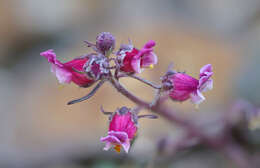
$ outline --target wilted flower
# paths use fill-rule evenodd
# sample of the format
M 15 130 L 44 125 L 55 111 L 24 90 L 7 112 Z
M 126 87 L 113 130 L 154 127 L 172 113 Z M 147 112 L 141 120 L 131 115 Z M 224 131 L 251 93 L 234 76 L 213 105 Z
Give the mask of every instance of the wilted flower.
M 177 72 L 171 71 L 169 72 L 162 78 L 163 86 L 166 90 L 170 90 L 169 96 L 174 100 L 179 101 L 184 101 L 190 98 L 192 103 L 196 104 L 200 104 L 201 102 L 205 100 L 205 98 L 202 94 L 201 92 L 204 92 L 213 88 L 213 79 L 212 81 L 211 77 L 213 74 L 212 70 L 212 66 L 209 64 L 201 68 L 200 72 L 200 76 L 199 80 L 196 79 L 184 73 Z
M 61 63 L 58 59 L 57 61 L 56 54 L 52 51 L 54 50 L 47 50 L 47 51 L 40 53 L 40 55 L 45 57 L 52 66 L 51 65 L 51 70 L 56 76 L 59 82 L 60 83 L 64 84 L 65 83 L 70 83 L 71 81 L 80 86 L 81 87 L 87 87 L 93 84 L 95 82 L 84 74 L 82 74 L 75 71 L 82 71 L 83 69 L 84 64 L 88 61 L 88 58 L 87 57 L 79 59 L 74 59 L 68 62 L 64 63 Z
M 98 55 L 94 55 L 89 57 L 89 59 L 85 64 L 83 67 L 84 70 L 89 78 L 94 80 L 98 80 L 103 76 L 108 74 L 109 72 L 109 68 L 108 70 L 109 64 L 107 59 L 104 55 L 100 54 Z
M 106 142 L 106 147 L 105 145 L 104 150 L 108 150 L 113 146 L 116 151 L 120 152 L 122 146 L 126 153 L 128 153 L 131 143 L 135 136 L 137 131 L 137 122 L 135 114 L 131 113 L 130 109 L 126 108 L 127 107 L 123 107 L 119 109 L 112 115 L 111 120 L 112 121 L 110 121 L 108 134 L 107 136 L 100 139 L 102 142 Z
M 147 42 L 141 50 L 139 50 L 133 47 L 134 46 L 130 44 L 128 45 L 122 45 L 117 54 L 117 59 L 120 65 L 120 70 L 129 73 L 141 73 L 142 68 L 148 68 L 148 67 L 152 68 L 154 66 L 153 65 L 157 64 L 157 57 L 155 53 L 153 51 L 153 47 L 154 47 L 156 43 L 153 41 L 151 40 Z

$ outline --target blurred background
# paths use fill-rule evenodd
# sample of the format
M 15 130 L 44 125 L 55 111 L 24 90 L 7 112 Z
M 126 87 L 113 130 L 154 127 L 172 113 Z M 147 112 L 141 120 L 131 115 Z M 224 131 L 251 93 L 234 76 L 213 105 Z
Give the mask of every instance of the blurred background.
M 0 167 L 7 168 L 19 167 L 64 168 L 75 168 L 92 167 L 96 168 L 125 167 L 167 167 L 184 168 L 229 167 L 233 165 L 221 155 L 212 151 L 200 150 L 194 153 L 188 153 L 165 160 L 156 154 L 156 149 L 159 139 L 167 135 L 173 138 L 183 133 L 177 128 L 172 126 L 163 118 L 155 120 L 140 120 L 139 125 L 139 136 L 132 148 L 129 155 L 119 154 L 112 151 L 106 152 L 102 150 L 104 145 L 98 140 L 107 133 L 107 116 L 102 115 L 99 109 L 101 104 L 108 111 L 112 111 L 121 106 L 135 107 L 133 103 L 119 94 L 109 84 L 105 84 L 94 97 L 87 101 L 70 106 L 65 105 L 68 101 L 83 96 L 88 93 L 89 89 L 80 88 L 73 84 L 60 87 L 55 77 L 50 71 L 50 66 L 47 62 L 39 53 L 48 49 L 54 49 L 60 60 L 65 61 L 92 51 L 82 41 L 87 40 L 94 42 L 97 34 L 104 31 L 110 32 L 116 37 L 117 47 L 122 43 L 127 43 L 129 37 L 137 48 L 141 48 L 146 41 L 154 39 L 157 43 L 155 51 L 159 58 L 159 63 L 151 70 L 145 70 L 142 76 L 156 83 L 160 83 L 159 77 L 163 75 L 169 63 L 174 62 L 175 68 L 180 71 L 185 71 L 195 77 L 199 75 L 199 70 L 204 64 L 212 63 L 214 70 L 214 89 L 205 94 L 207 101 L 203 102 L 197 111 L 190 102 L 181 103 L 170 103 L 173 107 L 181 110 L 183 114 L 199 120 L 215 115 L 227 108 L 236 98 L 244 98 L 259 105 L 260 91 L 259 65 L 260 61 L 260 0 L 166 0 L 162 1 L 154 0 L 132 1 L 109 0 L 43 0 L 0 0 L 0 128 Z M 134 80 L 123 79 L 123 83 L 132 91 L 136 92 L 142 99 L 151 100 L 154 94 L 152 89 L 145 86 Z

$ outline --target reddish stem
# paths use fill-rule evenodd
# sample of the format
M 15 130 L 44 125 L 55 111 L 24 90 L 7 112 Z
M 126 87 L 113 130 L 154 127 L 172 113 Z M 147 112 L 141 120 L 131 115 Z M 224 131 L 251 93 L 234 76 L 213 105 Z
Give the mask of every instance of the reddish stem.
M 161 105 L 160 100 L 157 104 L 153 106 L 149 103 L 140 99 L 134 95 L 126 89 L 113 77 L 111 77 L 110 81 L 111 83 L 117 90 L 119 92 L 138 105 L 154 112 L 162 116 L 172 123 L 177 124 L 186 130 L 191 136 L 198 137 L 200 140 L 216 150 L 222 152 L 228 157 L 232 160 L 241 168 L 250 168 L 252 167 L 249 161 L 249 157 L 247 153 L 240 146 L 233 142 L 232 138 L 228 136 L 229 140 L 226 140 L 227 136 L 222 134 L 218 136 L 210 136 L 204 133 L 201 128 L 191 122 L 191 121 L 178 116 L 176 112 L 169 108 Z

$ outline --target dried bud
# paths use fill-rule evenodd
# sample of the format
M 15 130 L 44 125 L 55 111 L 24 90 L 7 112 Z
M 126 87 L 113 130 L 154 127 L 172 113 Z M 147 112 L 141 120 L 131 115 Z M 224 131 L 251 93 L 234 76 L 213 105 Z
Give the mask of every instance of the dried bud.
M 107 53 L 108 53 L 112 52 L 115 47 L 115 38 L 111 33 L 107 32 L 103 32 L 99 34 L 96 39 L 96 47 L 102 54 L 107 55 Z
M 100 54 L 99 55 L 95 55 L 90 57 L 88 61 L 87 61 L 83 67 L 88 77 L 96 81 L 97 80 L 99 80 L 102 76 L 106 76 L 109 72 L 108 65 L 109 67 L 109 65 L 108 61 L 106 57 Z

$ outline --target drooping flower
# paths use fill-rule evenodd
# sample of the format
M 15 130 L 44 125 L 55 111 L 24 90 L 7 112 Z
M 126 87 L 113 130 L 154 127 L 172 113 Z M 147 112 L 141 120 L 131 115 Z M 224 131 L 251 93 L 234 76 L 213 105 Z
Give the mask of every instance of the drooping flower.
M 82 71 L 83 69 L 84 64 L 88 61 L 88 58 L 87 57 L 78 59 L 74 59 L 68 62 L 64 63 L 61 63 L 58 59 L 57 61 L 56 55 L 53 51 L 52 49 L 44 52 L 40 53 L 40 55 L 45 57 L 51 65 L 51 70 L 56 76 L 59 82 L 63 84 L 72 82 L 76 84 L 81 87 L 88 87 L 94 83 L 95 81 L 86 76 L 86 74 L 82 74 L 75 71 Z
M 152 40 L 151 40 L 147 42 L 141 50 L 139 50 L 136 48 L 134 48 L 132 44 L 126 45 L 122 45 L 117 53 L 117 59 L 120 65 L 120 70 L 124 72 L 131 73 L 141 73 L 141 70 L 144 68 L 148 68 L 148 67 L 152 68 L 156 63 L 157 65 L 157 57 L 155 53 L 153 51 L 153 47 L 154 47 L 156 43 Z
M 195 104 L 200 104 L 203 100 L 204 102 L 205 98 L 202 94 L 202 92 L 204 92 L 213 88 L 213 81 L 211 77 L 213 74 L 212 70 L 212 66 L 209 64 L 204 66 L 203 66 L 200 71 L 200 75 L 198 80 L 184 73 L 170 71 L 164 76 L 162 80 L 164 87 L 166 90 L 170 90 L 169 94 L 170 98 L 176 101 L 184 101 L 191 98 L 191 102 Z
M 101 142 L 106 142 L 106 147 L 105 145 L 104 150 L 109 150 L 112 146 L 118 152 L 120 152 L 121 148 L 122 147 L 127 154 L 130 148 L 131 142 L 134 138 L 136 134 L 137 130 L 137 126 L 136 117 L 133 113 L 131 113 L 130 109 L 126 108 L 127 107 L 123 107 L 119 109 L 112 115 L 111 120 L 111 122 L 110 120 L 108 135 L 105 137 L 100 138 Z

